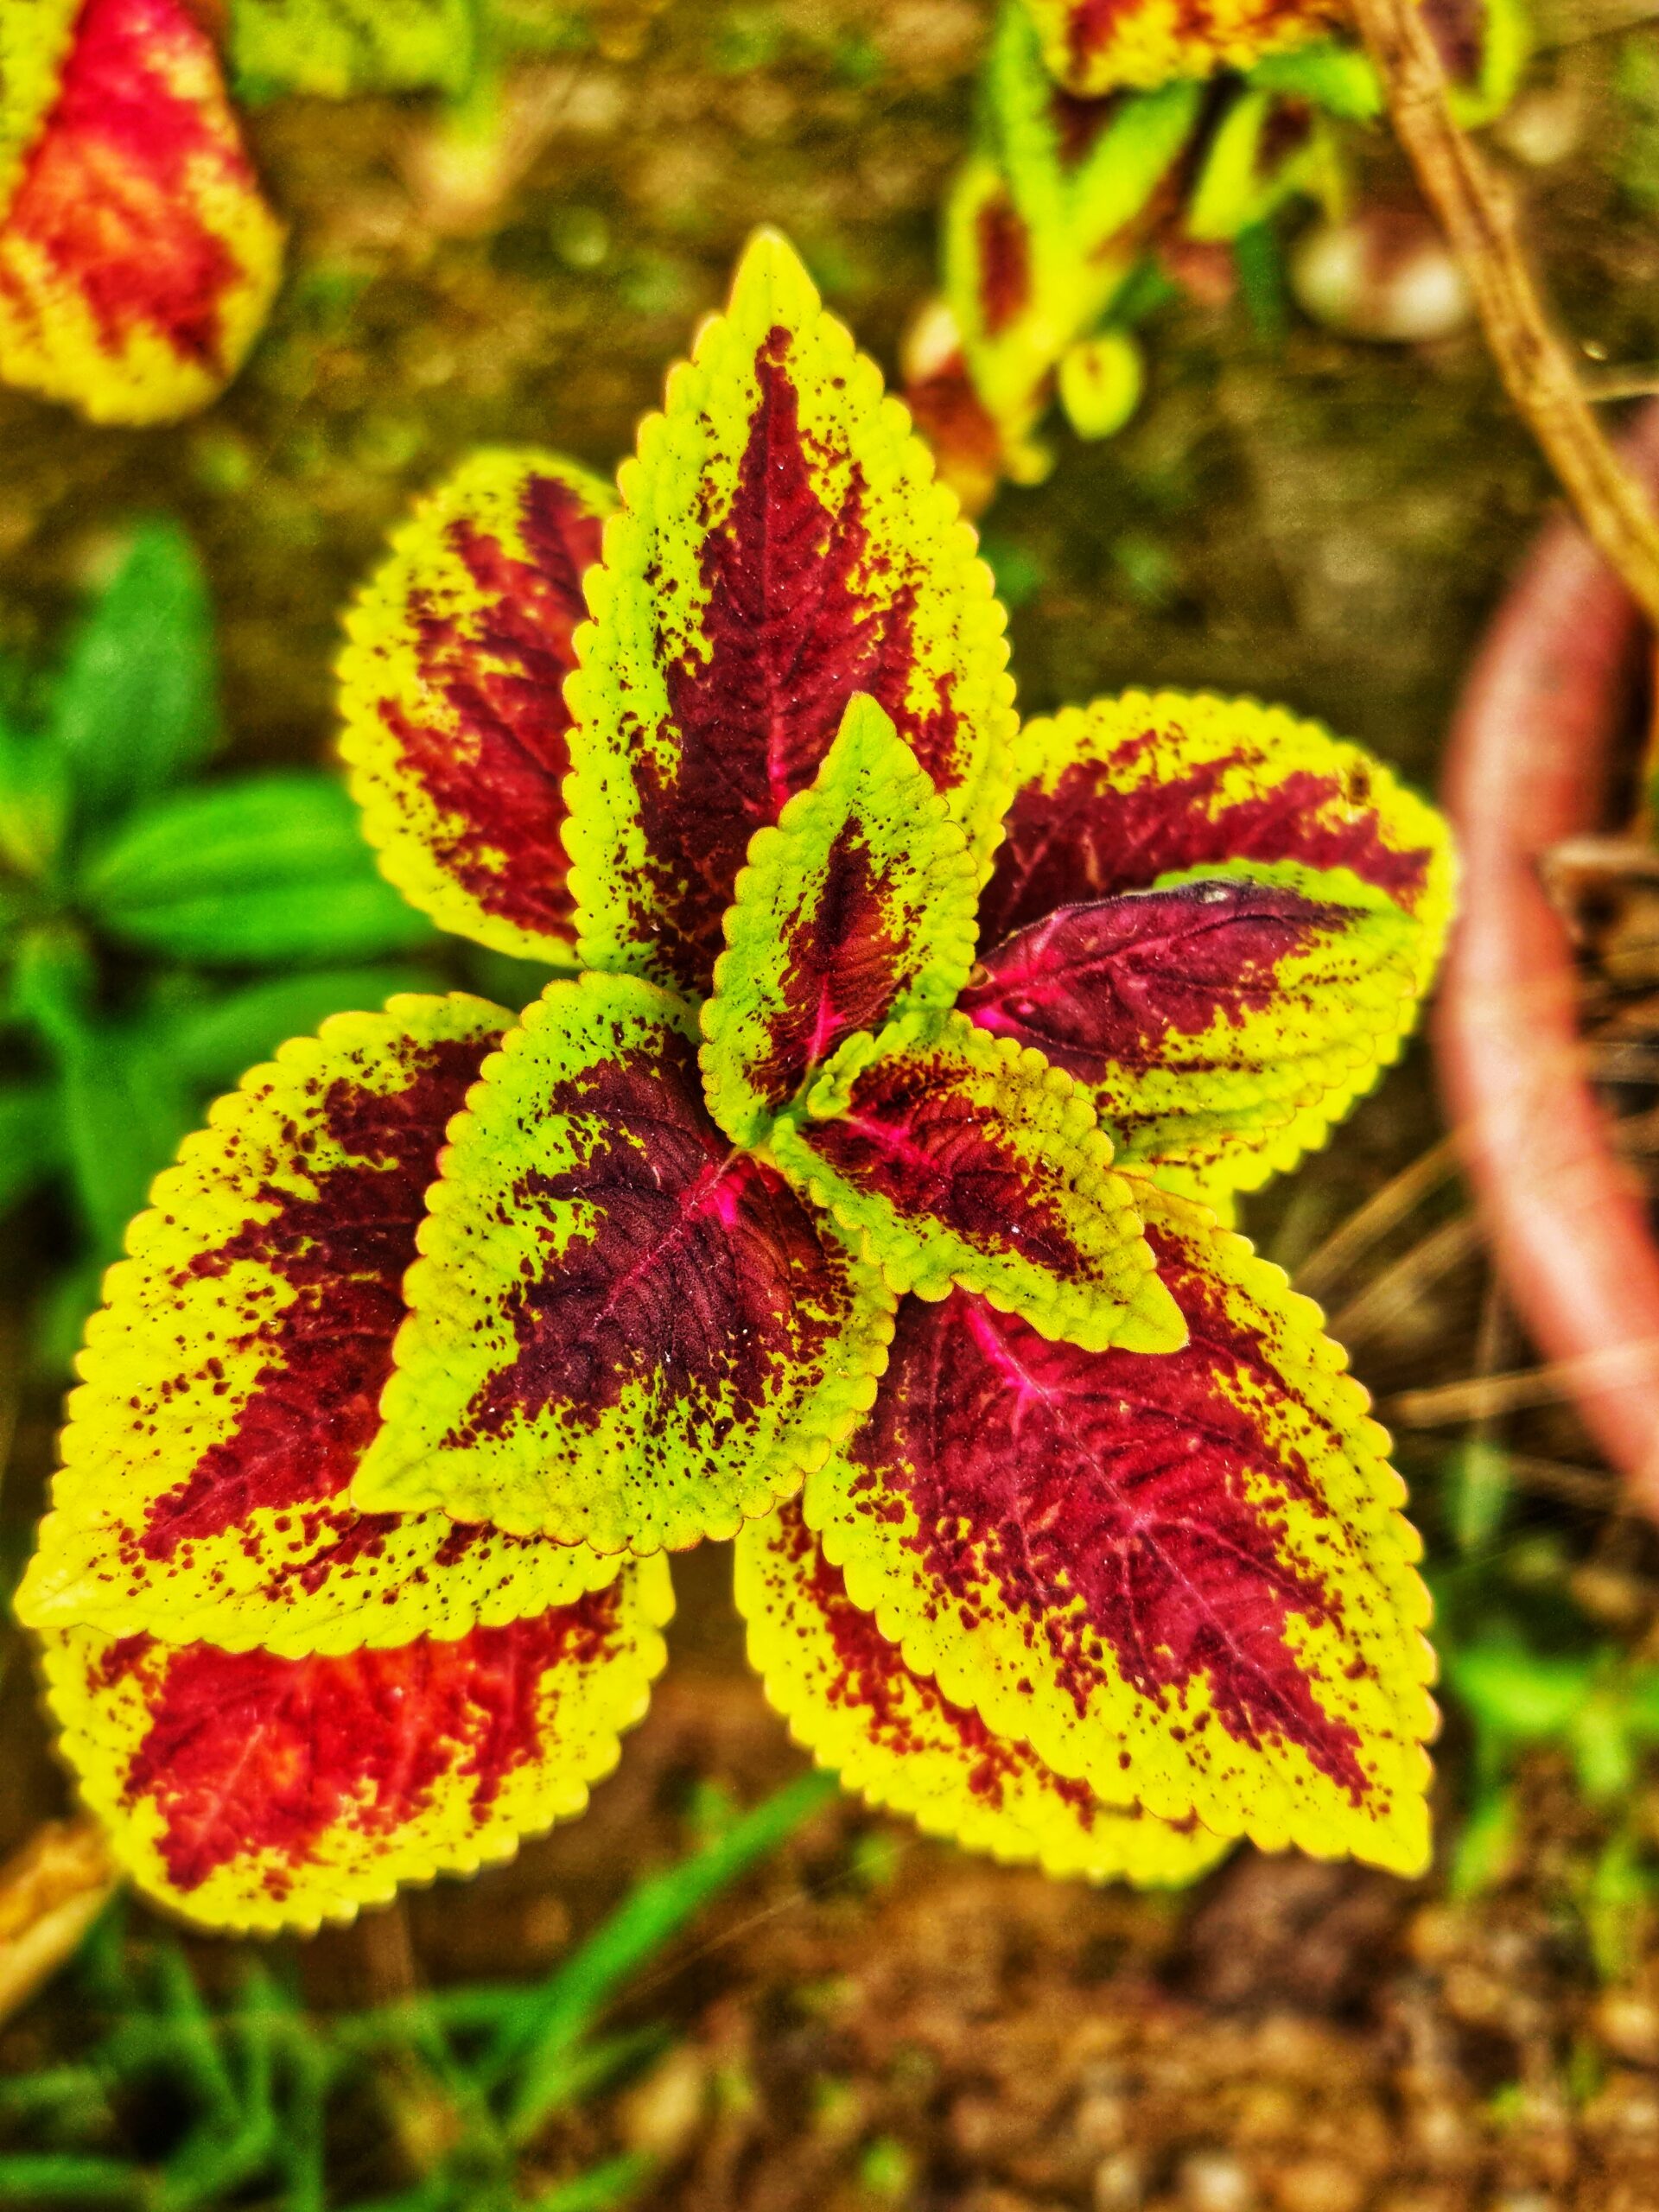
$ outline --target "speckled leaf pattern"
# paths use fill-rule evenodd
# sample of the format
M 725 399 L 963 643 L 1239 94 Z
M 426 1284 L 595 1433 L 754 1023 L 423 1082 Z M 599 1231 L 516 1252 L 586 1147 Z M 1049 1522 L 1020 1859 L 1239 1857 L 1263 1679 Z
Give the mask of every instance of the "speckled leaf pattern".
M 394 998 L 385 1014 L 334 1016 L 316 1038 L 295 1040 L 217 1105 L 128 1234 L 130 1256 L 109 1272 L 105 1305 L 90 1323 L 50 1513 L 17 1601 L 20 1617 L 38 1628 L 77 1626 L 291 1655 L 405 1643 L 423 1633 L 452 1637 L 575 1599 L 608 1579 L 609 1567 L 588 1550 L 517 1540 L 440 1514 L 362 1516 L 346 1494 L 359 1457 L 375 1433 L 416 1231 L 446 1128 L 510 1017 L 474 998 Z
M 1113 1150 L 1082 1090 L 1036 1052 L 991 1036 L 957 1016 L 908 1016 L 880 1034 L 850 1038 L 816 1082 L 801 1111 L 779 1118 L 766 1147 L 787 1177 L 861 1243 L 895 1290 L 938 1300 L 956 1284 L 1026 1314 L 1042 1332 L 1096 1346 L 1130 1342 L 1147 1351 L 1171 1351 L 1182 1341 L 1182 1323 L 1160 1283 L 1127 1185 L 1109 1170 Z
M 284 91 L 340 99 L 359 92 L 438 89 L 455 94 L 466 89 L 476 61 L 476 24 L 473 0 L 230 0 L 231 53 L 240 84 L 258 92 Z
M 581 579 L 599 553 L 601 519 L 615 504 L 609 487 L 574 464 L 534 449 L 482 450 L 417 509 L 346 618 L 348 644 L 340 661 L 344 753 L 367 834 L 391 881 L 442 926 L 508 953 L 564 964 L 574 950 L 574 900 L 568 883 L 563 781 L 570 765 L 564 681 L 575 664 L 571 638 L 584 613 Z
M 183 0 L 86 0 L 53 100 L 23 157 L 0 226 L 0 378 L 77 407 L 97 423 L 142 423 L 172 420 L 207 404 L 237 370 L 262 325 L 280 274 L 283 231 L 264 201 L 225 87 L 215 48 Z
M 1049 69 L 1068 92 L 1091 98 L 1124 87 L 1158 86 L 1175 78 L 1206 78 L 1222 68 L 1245 69 L 1257 60 L 1321 35 L 1344 20 L 1336 0 L 1024 0 L 1041 35 Z
M 1268 1076 L 1262 1096 L 1236 1094 L 1251 1121 L 1229 1136 L 1192 1129 L 1210 1191 L 1255 1187 L 1316 1145 L 1397 1052 L 1442 951 L 1453 901 L 1455 861 L 1444 821 L 1372 756 L 1281 709 L 1204 696 L 1128 694 L 1028 723 L 1020 734 L 1020 779 L 994 875 L 981 898 L 981 948 L 988 973 L 1019 957 L 1001 942 L 1066 907 L 1208 880 L 1294 893 L 1322 905 L 1364 908 L 1366 944 L 1382 963 L 1366 987 L 1369 1046 L 1338 1042 L 1324 1060 L 1303 1054 L 1295 1040 L 1313 1036 L 1293 1007 L 1283 1009 L 1290 1063 Z M 1128 1151 L 1183 1176 L 1181 1141 L 1163 1129 L 1137 1135 L 1139 1105 L 1126 1104 L 1124 1137 Z M 1153 1111 L 1164 1112 L 1159 1079 L 1150 1086 Z
M 1036 1862 L 1048 1874 L 1172 1886 L 1194 1879 L 1227 1852 L 1230 1844 L 1189 1820 L 1179 1825 L 1160 1821 L 1137 1805 L 1104 1805 L 1084 1781 L 1047 1769 L 1026 1742 L 996 1735 L 974 1707 L 951 1702 L 932 1681 L 907 1669 L 899 1647 L 881 1635 L 872 1615 L 854 1605 L 792 1501 L 767 1519 L 747 1524 L 736 1540 L 735 1586 L 738 1607 L 747 1621 L 749 1658 L 797 1740 L 873 1805 L 910 1815 L 929 1834 L 948 1837 L 1006 1863 Z
M 397 1649 L 297 1659 L 157 1642 L 143 1634 L 114 1640 L 87 1626 L 47 1632 L 45 1659 L 49 1700 L 85 1801 L 106 1826 L 118 1861 L 145 1894 L 198 1922 L 226 1930 L 308 1930 L 388 1901 L 399 1884 L 467 1872 L 512 1856 L 521 1840 L 584 1810 L 590 1785 L 615 1765 L 620 1733 L 639 1721 L 666 1655 L 661 1630 L 673 1610 L 665 1561 L 626 1565 L 607 1586 L 556 1609 L 448 1641 L 420 1639 Z
M 974 538 L 900 404 L 884 397 L 880 372 L 823 308 L 804 270 L 781 238 L 762 232 L 744 253 L 728 312 L 704 324 L 690 361 L 671 374 L 664 413 L 648 418 L 620 479 L 621 510 L 606 526 L 603 560 L 586 582 L 593 625 L 577 632 L 569 843 L 583 962 L 705 996 L 721 942 L 721 923 L 753 836 L 814 779 L 855 692 L 874 695 L 947 801 L 982 868 L 988 863 L 1007 792 L 1013 715 L 1002 616 Z
M 552 984 L 488 1065 L 467 1115 L 457 1122 L 405 1289 L 412 1313 L 397 1342 L 397 1371 L 382 1403 L 386 1424 L 364 1461 L 353 1493 L 364 1510 L 442 1509 L 517 1533 L 642 1553 L 734 1534 L 743 1517 L 768 1510 L 869 1407 L 891 1328 L 891 1301 L 878 1275 L 819 1230 L 775 1169 L 734 1151 L 706 1112 L 697 1067 L 696 1018 L 643 980 L 592 976 Z
M 949 1006 L 967 978 L 973 957 L 977 878 L 963 836 L 890 720 L 868 695 L 856 695 L 813 785 L 788 802 L 777 826 L 757 831 L 724 924 L 728 948 L 716 964 L 715 994 L 702 1007 L 703 1080 L 711 1113 L 734 1142 L 749 1145 L 844 1037 L 918 1007 Z
M 1404 1872 L 1419 1872 L 1428 1857 L 1426 1739 L 1433 1729 L 1427 1601 L 1386 1442 L 1313 1306 L 1207 1213 L 1141 1184 L 1139 1192 L 1160 1269 L 1191 1329 L 1185 1350 L 1159 1358 L 1054 1344 L 979 1300 L 901 1307 L 887 1375 L 871 1419 L 806 1486 L 804 1513 L 857 1605 L 873 1610 L 913 1670 L 1111 1803 L 1138 1802 L 1160 1817 L 1330 1856 L 1346 1853 Z
M 1205 1173 L 1214 1188 L 1260 1180 L 1274 1135 L 1333 1098 L 1345 1103 L 1395 1052 L 1416 1007 L 1417 931 L 1398 908 L 1345 870 L 1312 870 L 1287 863 L 1236 863 L 1232 875 L 1180 878 L 1163 887 L 1065 907 L 1013 933 L 988 952 L 960 1005 L 978 1027 L 1037 1049 L 1084 1085 L 1116 1143 L 1121 1164 L 1174 1165 Z

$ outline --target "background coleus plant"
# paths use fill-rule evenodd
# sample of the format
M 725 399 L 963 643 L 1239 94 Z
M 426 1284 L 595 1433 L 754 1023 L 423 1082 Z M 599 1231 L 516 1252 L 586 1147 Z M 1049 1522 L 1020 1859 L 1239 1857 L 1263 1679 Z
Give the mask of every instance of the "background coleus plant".
M 96 422 L 143 423 L 172 420 L 207 404 L 235 372 L 262 327 L 280 276 L 283 229 L 264 200 L 212 40 L 185 0 L 0 0 L 0 379 L 74 405 Z
M 1366 55 L 1340 36 L 1342 10 L 1318 0 L 1178 7 L 1170 0 L 1101 6 L 1098 0 L 1002 0 L 982 68 L 973 149 L 950 187 L 942 222 L 941 296 L 919 315 L 907 346 L 907 394 L 949 479 L 972 512 L 986 505 L 1001 480 L 1040 481 L 1053 459 L 1037 433 L 1057 397 L 1073 430 L 1087 439 L 1111 435 L 1130 417 L 1143 377 L 1133 327 L 1171 289 L 1159 265 L 1196 244 L 1214 248 L 1256 235 L 1286 203 L 1303 196 L 1337 208 L 1346 195 L 1342 128 L 1380 118 L 1382 98 Z M 1490 121 L 1513 97 L 1529 44 L 1519 0 L 1425 0 L 1425 10 L 1465 124 Z
M 369 91 L 435 91 L 479 100 L 489 121 L 497 73 L 508 56 L 559 41 L 569 25 L 517 0 L 0 0 L 0 379 L 74 406 L 96 423 L 144 424 L 173 421 L 210 404 L 240 367 L 263 327 L 281 278 L 284 229 L 264 196 L 213 33 L 222 29 L 238 94 L 256 99 L 289 91 L 336 98 Z
M 18 1608 L 39 1635 L 66 1753 L 138 1881 L 197 1919 L 238 1926 L 313 1925 L 439 1870 L 468 1870 L 582 1805 L 664 1663 L 670 1550 L 731 1535 L 753 1659 L 799 1738 L 868 1796 L 995 1854 L 1096 1878 L 1185 1880 L 1241 1836 L 1414 1870 L 1427 1856 L 1427 1605 L 1384 1440 L 1318 1316 L 1218 1216 L 1325 1133 L 1399 1046 L 1445 932 L 1452 862 L 1438 818 L 1356 748 L 1253 703 L 1132 696 L 1019 728 L 990 577 L 925 449 L 781 240 L 761 235 L 611 490 L 550 454 L 483 454 L 423 507 L 353 613 L 343 670 L 347 758 L 385 872 L 445 926 L 566 969 L 519 1018 L 470 997 L 400 997 L 292 1042 L 219 1105 L 156 1187 L 89 1331 L 54 1501 Z

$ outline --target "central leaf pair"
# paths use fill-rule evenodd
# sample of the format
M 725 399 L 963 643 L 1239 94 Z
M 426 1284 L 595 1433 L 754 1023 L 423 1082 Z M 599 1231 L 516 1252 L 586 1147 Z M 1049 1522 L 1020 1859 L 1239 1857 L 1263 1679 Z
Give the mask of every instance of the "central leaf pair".
M 1086 1347 L 1173 1351 L 1185 1334 L 1085 1093 L 1039 1053 L 944 1013 L 971 967 L 977 875 L 963 833 L 881 709 L 857 695 L 816 780 L 755 836 L 723 925 L 728 940 L 699 1020 L 688 1005 L 642 978 L 592 974 L 552 986 L 484 1070 L 433 1192 L 382 1427 L 357 1478 L 357 1498 L 368 1510 L 442 1509 L 515 1532 L 635 1554 L 725 1535 L 791 1491 L 872 1402 L 898 1292 L 969 1289 Z

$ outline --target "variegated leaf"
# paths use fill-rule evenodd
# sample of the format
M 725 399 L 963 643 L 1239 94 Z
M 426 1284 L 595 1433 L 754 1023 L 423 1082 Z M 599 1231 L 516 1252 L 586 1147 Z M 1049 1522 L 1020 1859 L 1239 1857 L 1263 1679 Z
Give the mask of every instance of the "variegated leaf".
M 1051 1875 L 1173 1885 L 1196 1879 L 1230 1847 L 1193 1821 L 1164 1822 L 1136 1805 L 1104 1804 L 1082 1780 L 1054 1773 L 1024 1741 L 997 1735 L 974 1707 L 952 1702 L 931 1679 L 910 1671 L 897 1644 L 882 1637 L 873 1616 L 854 1605 L 792 1501 L 739 1533 L 735 1564 L 736 1602 L 747 1622 L 749 1658 L 797 1739 L 870 1803 L 912 1816 L 925 1834 L 949 1837 L 1007 1863 L 1036 1862 Z
M 583 963 L 706 995 L 733 888 L 753 835 L 814 779 L 855 692 L 875 696 L 944 798 L 982 869 L 988 862 L 1007 795 L 1012 709 L 1002 616 L 975 541 L 901 405 L 883 397 L 880 373 L 823 309 L 804 268 L 781 238 L 759 233 L 740 264 L 728 310 L 703 325 L 690 362 L 671 375 L 665 412 L 642 425 L 637 457 L 620 472 L 621 510 L 606 527 L 603 561 L 587 579 L 593 624 L 577 633 L 569 845 Z
M 1005 0 L 984 68 L 979 143 L 951 187 L 944 222 L 944 288 L 976 396 L 999 429 L 1004 469 L 1018 481 L 1044 474 L 1047 458 L 1030 438 L 1051 399 L 1057 367 L 1071 348 L 1094 329 L 1137 264 L 1142 247 L 1136 226 L 1192 134 L 1201 100 L 1197 86 L 1178 83 L 1133 99 L 1084 102 L 1060 95 L 1044 66 L 1039 41 L 1020 0 Z
M 283 230 L 265 203 L 228 99 L 213 42 L 183 0 L 86 0 L 53 101 L 21 162 L 0 226 L 0 378 L 78 407 L 98 423 L 170 421 L 207 403 L 237 370 L 261 327 L 279 278 Z
M 1103 1800 L 1255 1840 L 1418 1872 L 1428 1855 L 1425 1740 L 1433 1729 L 1427 1599 L 1386 1443 L 1313 1306 L 1205 1211 L 1138 1185 L 1158 1265 L 1191 1330 L 1185 1349 L 1159 1357 L 1061 1345 L 959 1294 L 946 1306 L 903 1306 L 887 1374 L 870 1421 L 806 1485 L 804 1513 L 853 1598 L 901 1645 L 907 1665 L 1065 1776 L 1081 1777 Z
M 998 1307 L 1022 1312 L 1044 1334 L 1090 1344 L 1133 1344 L 1147 1351 L 1171 1350 L 1183 1341 L 1183 1325 L 1159 1279 L 1127 1185 L 1109 1170 L 1113 1151 L 1081 1089 L 1036 1052 L 977 1030 L 962 1016 L 906 1018 L 880 1034 L 850 1038 L 815 1084 L 802 1110 L 780 1118 L 767 1136 L 766 1151 L 793 1184 L 861 1243 L 894 1289 L 938 1300 L 955 1285 L 985 1294 Z
M 1388 971 L 1364 1019 L 1372 1022 L 1386 1001 L 1393 1014 L 1373 1029 L 1374 1046 L 1357 1059 L 1344 1046 L 1327 1067 L 1327 1087 L 1287 1114 L 1272 1106 L 1230 1147 L 1214 1191 L 1254 1187 L 1318 1144 L 1395 1052 L 1439 961 L 1452 912 L 1456 867 L 1445 822 L 1376 760 L 1314 724 L 1254 702 L 1132 693 L 1029 723 L 1020 733 L 1019 787 L 1009 811 L 1006 840 L 981 901 L 981 941 L 988 969 L 1002 958 L 998 942 L 1066 907 L 1207 879 L 1290 889 L 1322 905 L 1365 908 L 1367 945 L 1379 951 L 1389 926 Z M 1284 1071 L 1292 1094 L 1306 1089 L 1313 1067 L 1307 1058 Z M 1391 977 L 1403 953 L 1408 988 L 1395 1001 Z M 1139 1158 L 1165 1160 L 1126 1134 Z M 1382 918 L 1391 907 L 1406 932 L 1401 938 Z M 1206 1156 L 1217 1147 L 1198 1131 Z
M 299 1658 L 157 1642 L 143 1633 L 114 1640 L 92 1627 L 48 1630 L 44 1651 L 49 1699 L 85 1801 L 106 1826 L 118 1862 L 148 1896 L 209 1927 L 267 1933 L 342 1920 L 437 1873 L 465 1874 L 513 1854 L 520 1840 L 584 1809 L 590 1785 L 616 1764 L 620 1733 L 639 1721 L 666 1655 L 660 1630 L 673 1610 L 665 1561 L 626 1565 L 609 1584 L 565 1605 L 448 1641 L 423 1638 L 398 1648 Z
M 1290 199 L 1299 194 L 1318 196 L 1334 205 L 1338 194 L 1340 173 L 1335 140 L 1328 121 L 1306 100 L 1245 86 L 1220 116 L 1205 147 L 1188 197 L 1184 225 L 1188 236 L 1208 242 L 1229 241 L 1267 220 Z
M 506 1039 L 452 1133 L 442 1179 L 431 1191 L 381 1431 L 359 1471 L 353 1494 L 365 1511 L 441 1508 L 516 1533 L 641 1553 L 727 1535 L 790 1491 L 870 1404 L 891 1330 L 891 1300 L 877 1274 L 827 1240 L 775 1169 L 732 1149 L 702 1104 L 693 1014 L 639 979 L 589 975 L 553 984 Z
M 891 721 L 868 695 L 855 695 L 814 785 L 788 802 L 777 826 L 757 831 L 724 922 L 728 948 L 715 965 L 714 995 L 701 1008 L 702 1071 L 709 1109 L 733 1142 L 749 1145 L 844 1037 L 916 1007 L 950 1006 L 972 965 L 977 878 L 963 836 Z
M 526 1542 L 438 1514 L 363 1516 L 352 1508 L 346 1488 L 378 1425 L 407 1268 L 446 1128 L 510 1018 L 480 1000 L 397 997 L 384 1014 L 340 1014 L 249 1075 L 156 1185 L 153 1211 L 138 1217 L 88 1331 L 50 1513 L 17 1601 L 20 1618 L 41 1630 L 84 1624 L 116 1637 L 145 1630 L 162 1639 L 293 1655 L 400 1644 L 543 1611 L 607 1580 L 611 1567 L 586 1549 Z
M 1023 0 L 1041 34 L 1048 67 L 1070 93 L 1094 98 L 1122 87 L 1158 86 L 1174 79 L 1207 78 L 1223 68 L 1245 69 L 1262 56 L 1302 44 L 1344 21 L 1338 0 Z
M 346 757 L 367 834 L 391 881 L 441 925 L 505 952 L 562 963 L 572 956 L 575 902 L 567 879 L 563 781 L 571 763 L 564 682 L 575 662 L 570 640 L 583 613 L 582 577 L 598 556 L 601 520 L 615 504 L 608 486 L 573 464 L 537 450 L 481 450 L 419 507 L 346 618 L 348 644 L 340 664 Z
M 1295 1124 L 1300 1144 L 1395 1056 L 1418 1003 L 1417 930 L 1397 906 L 1345 870 L 1309 870 L 1294 862 L 1248 863 L 1249 873 L 1181 877 L 1162 887 L 1065 907 L 1015 931 L 988 950 L 959 1004 L 977 1027 L 1036 1049 L 1084 1084 L 1118 1145 L 1120 1160 L 1203 1175 L 1207 1191 L 1252 1186 L 1268 1173 L 1274 1149 Z
M 1449 83 L 1449 103 L 1455 118 L 1465 128 L 1474 128 L 1500 115 L 1514 97 L 1532 48 L 1533 35 L 1529 10 L 1521 0 L 1420 0 L 1426 22 L 1438 51 Z

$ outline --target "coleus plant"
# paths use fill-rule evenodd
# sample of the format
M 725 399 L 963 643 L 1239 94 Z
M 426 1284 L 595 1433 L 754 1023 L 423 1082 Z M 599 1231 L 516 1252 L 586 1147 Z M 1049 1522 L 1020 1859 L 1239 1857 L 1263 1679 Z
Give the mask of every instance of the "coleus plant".
M 1039 481 L 1053 461 L 1038 432 L 1056 397 L 1075 433 L 1087 439 L 1113 435 L 1134 412 L 1143 381 L 1134 325 L 1169 289 L 1158 264 L 1187 242 L 1229 246 L 1300 195 L 1337 206 L 1346 192 L 1341 128 L 1381 117 L 1382 97 L 1366 56 L 1332 32 L 1342 12 L 1318 0 L 1252 0 L 1211 7 L 1167 0 L 1003 0 L 982 70 L 974 149 L 949 188 L 943 222 L 941 295 L 918 317 L 906 349 L 907 395 L 946 475 L 972 512 L 985 505 L 1001 480 Z M 1521 0 L 1424 0 L 1463 123 L 1490 121 L 1512 99 L 1529 46 Z
M 181 0 L 0 0 L 0 379 L 75 407 L 98 423 L 148 424 L 175 420 L 208 404 L 238 371 L 261 331 L 281 278 L 284 228 L 264 198 L 206 16 L 222 22 L 238 92 L 255 99 L 288 90 L 341 98 L 362 91 L 440 90 L 458 97 L 476 85 L 486 60 L 537 43 L 538 27 L 506 0 L 232 0 L 214 12 Z
M 1396 1050 L 1436 959 L 1452 896 L 1445 830 L 1381 765 L 1312 725 L 1249 702 L 1132 694 L 1019 727 L 991 579 L 925 447 L 781 238 L 761 233 L 612 489 L 550 454 L 480 454 L 410 521 L 349 618 L 344 741 L 368 834 L 390 878 L 445 927 L 566 969 L 519 1016 L 469 997 L 404 996 L 291 1042 L 219 1105 L 157 1185 L 88 1332 L 53 1502 L 18 1608 L 39 1636 L 66 1756 L 137 1881 L 200 1921 L 309 1926 L 440 1870 L 469 1870 L 582 1805 L 663 1664 L 672 1550 L 731 1537 L 753 1660 L 800 1740 L 868 1798 L 1001 1857 L 1097 1878 L 1188 1879 L 1240 1836 L 1415 1870 L 1427 1854 L 1428 1610 L 1385 1440 L 1314 1308 L 1224 1223 L 1233 1199 L 1314 1145 Z
M 226 89 L 214 44 L 185 0 L 0 0 L 0 379 L 75 406 L 97 423 L 144 423 L 171 420 L 207 404 L 237 370 L 262 327 L 280 277 L 283 229 L 265 202 Z

